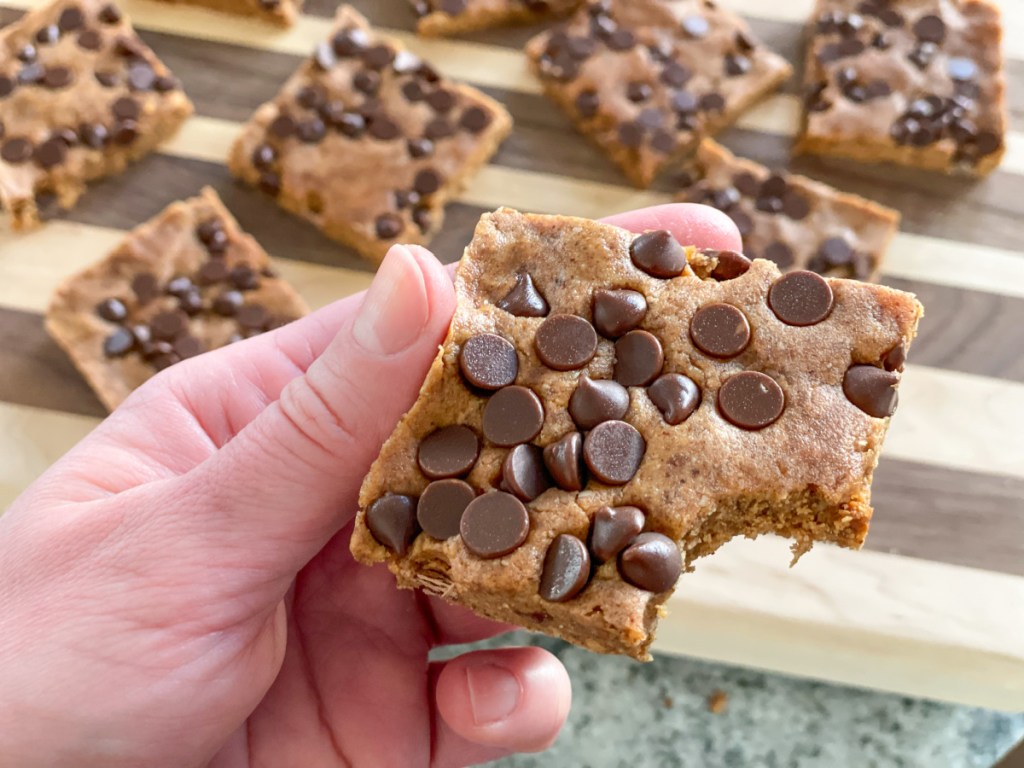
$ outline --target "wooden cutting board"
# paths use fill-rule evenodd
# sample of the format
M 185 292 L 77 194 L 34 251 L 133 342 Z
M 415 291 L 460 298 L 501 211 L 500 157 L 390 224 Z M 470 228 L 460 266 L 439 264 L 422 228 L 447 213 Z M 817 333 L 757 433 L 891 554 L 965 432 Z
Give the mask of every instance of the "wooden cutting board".
M 772 165 L 785 165 L 902 210 L 905 224 L 890 253 L 883 282 L 918 294 L 927 310 L 875 485 L 876 518 L 864 553 L 818 548 L 789 571 L 786 544 L 772 539 L 733 543 L 683 578 L 658 638 L 659 649 L 831 680 L 1009 710 L 1024 709 L 1024 254 L 1019 225 L 1024 212 L 1024 133 L 1011 134 L 1006 162 L 991 178 L 976 182 L 903 170 L 787 156 L 799 111 L 793 81 L 783 92 L 749 114 L 723 140 L 734 151 Z M 68 216 L 26 236 L 0 235 L 0 509 L 103 417 L 104 410 L 44 331 L 41 315 L 51 291 L 63 276 L 101 257 L 123 232 L 208 183 L 216 188 L 244 226 L 281 260 L 282 271 L 315 307 L 367 286 L 372 275 L 358 258 L 272 205 L 264 196 L 233 184 L 222 162 L 240 123 L 267 98 L 325 34 L 335 2 L 312 0 L 298 26 L 285 32 L 199 10 L 136 0 L 123 2 L 145 39 L 183 81 L 198 111 L 174 141 L 121 176 L 97 184 Z M 413 18 L 405 0 L 355 0 L 358 9 L 450 75 L 482 86 L 508 105 L 518 124 L 512 137 L 454 206 L 434 248 L 443 261 L 457 260 L 481 211 L 499 206 L 597 217 L 667 199 L 667 189 L 633 190 L 603 156 L 575 135 L 564 118 L 540 95 L 518 52 L 530 30 L 499 31 L 460 41 L 421 41 L 411 34 Z M 733 0 L 728 4 L 747 14 L 761 38 L 797 64 L 810 0 Z M 1005 2 L 1012 124 L 1024 131 L 1024 2 Z M 31 0 L 0 0 L 0 23 L 16 19 Z

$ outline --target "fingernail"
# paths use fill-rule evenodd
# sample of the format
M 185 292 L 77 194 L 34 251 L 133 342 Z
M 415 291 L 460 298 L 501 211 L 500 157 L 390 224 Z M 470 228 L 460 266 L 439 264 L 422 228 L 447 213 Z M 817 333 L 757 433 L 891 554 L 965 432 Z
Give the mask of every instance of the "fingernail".
M 372 282 L 352 327 L 352 335 L 364 349 L 373 354 L 392 355 L 407 349 L 419 336 L 427 322 L 429 310 L 423 273 L 412 254 L 404 246 L 396 245 L 390 249 Z
M 467 684 L 474 725 L 481 726 L 497 723 L 509 717 L 517 708 L 522 695 L 522 687 L 518 677 L 506 668 L 493 664 L 486 664 L 477 666 L 470 666 L 466 668 Z

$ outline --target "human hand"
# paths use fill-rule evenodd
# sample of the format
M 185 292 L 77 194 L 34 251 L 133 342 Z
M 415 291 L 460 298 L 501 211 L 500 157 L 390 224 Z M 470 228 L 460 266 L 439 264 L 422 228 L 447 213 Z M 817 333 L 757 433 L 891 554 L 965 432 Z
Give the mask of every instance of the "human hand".
M 277 331 L 181 363 L 154 378 L 35 483 L 0 518 L 0 764 L 15 766 L 147 766 L 324 766 L 451 766 L 482 762 L 511 752 L 544 750 L 556 736 L 570 709 L 569 679 L 557 659 L 538 648 L 475 651 L 447 662 L 428 662 L 431 647 L 480 639 L 508 629 L 421 593 L 397 590 L 386 568 L 359 566 L 349 555 L 348 544 L 360 481 L 402 414 L 408 409 L 447 329 L 456 303 L 451 278 L 422 247 L 394 247 L 366 293 L 344 299 Z M 683 243 L 738 250 L 739 238 L 729 219 L 712 209 L 677 204 L 628 214 L 610 220 L 635 231 L 670 228 Z

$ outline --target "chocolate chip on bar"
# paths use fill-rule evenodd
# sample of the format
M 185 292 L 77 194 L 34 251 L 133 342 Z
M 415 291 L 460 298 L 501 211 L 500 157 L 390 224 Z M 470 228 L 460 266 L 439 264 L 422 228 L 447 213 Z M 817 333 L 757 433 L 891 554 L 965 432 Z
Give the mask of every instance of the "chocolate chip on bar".
M 900 217 L 898 212 L 856 195 L 841 192 L 823 183 L 799 175 L 773 170 L 747 159 L 737 157 L 713 140 L 704 140 L 681 179 L 680 201 L 703 203 L 718 208 L 732 218 L 743 237 L 744 255 L 720 255 L 716 279 L 739 277 L 749 266 L 749 259 L 762 258 L 774 261 L 781 270 L 808 270 L 829 276 L 873 280 L 877 277 L 888 246 L 897 229 Z
M 13 229 L 32 228 L 61 209 L 73 208 L 89 181 L 120 172 L 131 161 L 141 158 L 174 134 L 193 109 L 173 75 L 135 33 L 126 17 L 106 0 L 56 0 L 33 10 L 0 31 L 0 206 Z
M 1002 28 L 999 7 L 990 0 L 924 0 L 908 4 L 882 0 L 819 0 L 811 20 L 805 79 L 806 127 L 797 144 L 797 151 L 849 157 L 870 162 L 891 162 L 951 173 L 985 174 L 997 167 L 1004 153 L 1007 124 L 1004 64 L 1001 49 Z
M 133 230 L 104 260 L 69 278 L 57 289 L 46 315 L 47 330 L 70 357 L 101 400 L 111 410 L 158 371 L 198 354 L 271 330 L 307 313 L 307 307 L 295 291 L 272 271 L 269 257 L 252 237 L 244 233 L 211 188 L 194 198 L 172 204 L 157 216 Z
M 593 0 L 567 22 L 533 39 L 526 48 L 529 59 L 547 94 L 574 120 L 579 130 L 597 143 L 637 186 L 648 186 L 663 169 L 693 150 L 701 137 L 714 134 L 734 122 L 744 110 L 776 88 L 792 72 L 787 62 L 755 40 L 743 19 L 717 5 L 699 0 Z
M 360 562 L 386 562 L 402 587 L 419 587 L 488 616 L 561 637 L 594 650 L 647 658 L 657 616 L 683 570 L 734 536 L 776 533 L 791 537 L 798 555 L 820 540 L 859 548 L 870 522 L 869 485 L 921 308 L 910 294 L 799 270 L 783 275 L 772 262 L 683 246 L 668 232 L 630 233 L 614 226 L 566 217 L 526 215 L 505 209 L 483 217 L 456 274 L 458 309 L 418 399 L 383 447 L 364 483 L 351 548 Z
M 321 42 L 273 100 L 259 107 L 232 148 L 228 163 L 233 174 L 271 196 L 284 208 L 310 221 L 330 237 L 350 246 L 372 261 L 380 261 L 393 243 L 426 243 L 442 227 L 445 205 L 475 172 L 488 161 L 511 128 L 511 119 L 502 106 L 477 90 L 445 79 L 429 64 L 393 42 L 378 35 L 358 12 L 344 5 L 339 9 L 328 40 Z
M 531 24 L 566 15 L 577 9 L 585 0 L 409 0 L 418 18 L 417 31 L 424 36 L 456 35 L 476 30 L 515 24 Z

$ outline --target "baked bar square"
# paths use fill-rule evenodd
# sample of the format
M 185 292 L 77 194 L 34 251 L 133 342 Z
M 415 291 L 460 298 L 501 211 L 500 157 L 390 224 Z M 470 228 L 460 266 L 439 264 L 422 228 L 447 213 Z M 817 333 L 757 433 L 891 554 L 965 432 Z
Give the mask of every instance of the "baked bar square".
M 302 8 L 302 0 L 163 0 L 163 2 L 179 3 L 209 8 L 216 11 L 237 15 L 253 17 L 285 27 L 293 25 Z
M 826 184 L 803 176 L 769 168 L 748 159 L 738 157 L 712 139 L 703 141 L 682 180 L 684 186 L 678 197 L 679 201 L 708 204 L 721 210 L 733 219 L 743 238 L 744 254 L 749 258 L 764 258 L 775 262 L 782 271 L 810 270 L 824 275 L 874 281 L 877 277 L 887 249 L 898 228 L 900 217 L 898 212 L 856 195 L 844 193 Z
M 174 134 L 192 111 L 192 105 L 169 70 L 139 38 L 118 8 L 106 0 L 58 0 L 33 10 L 0 32 L 0 202 L 14 229 L 31 228 L 59 210 L 73 207 L 90 180 L 121 172 L 128 163 L 145 155 Z
M 707 0 L 599 0 L 584 7 L 566 23 L 531 40 L 527 46 L 528 57 L 547 94 L 573 119 L 580 131 L 595 141 L 637 186 L 647 187 L 663 169 L 693 151 L 701 138 L 717 132 L 734 122 L 746 109 L 772 91 L 792 73 L 788 63 L 756 41 L 742 18 Z
M 282 207 L 312 222 L 329 236 L 352 247 L 371 261 L 379 262 L 394 242 L 426 244 L 442 225 L 445 205 L 492 155 L 511 128 L 511 118 L 501 105 L 477 90 L 442 78 L 430 65 L 394 43 L 380 38 L 351 6 L 341 6 L 329 37 L 284 85 L 278 96 L 258 109 L 233 146 L 228 163 L 233 174 L 273 196 Z
M 464 33 L 487 28 L 518 24 L 530 24 L 569 14 L 580 6 L 584 0 L 409 0 L 418 17 L 417 31 L 423 36 L 439 36 Z
M 411 410 L 403 417 L 364 481 L 351 549 L 362 563 L 386 562 L 402 587 L 418 587 L 489 617 L 554 635 L 597 651 L 647 658 L 656 622 L 683 568 L 735 536 L 775 533 L 792 538 L 797 555 L 819 540 L 857 549 L 865 539 L 871 515 L 871 476 L 893 411 L 904 358 L 922 310 L 913 296 L 888 288 L 798 271 L 783 276 L 772 262 L 682 247 L 666 230 L 638 234 L 587 220 L 499 211 L 483 217 L 456 274 L 457 308 L 446 339 Z
M 805 81 L 805 125 L 796 149 L 801 152 L 843 156 L 867 162 L 890 162 L 949 173 L 986 174 L 998 166 L 1005 151 L 1007 124 L 1004 64 L 1001 48 L 1002 29 L 999 8 L 988 0 L 915 0 L 906 3 L 883 0 L 819 0 L 810 24 Z
M 255 239 L 243 232 L 213 190 L 206 187 L 198 197 L 172 204 L 154 218 L 136 228 L 103 260 L 66 280 L 55 293 L 46 316 L 46 329 L 69 356 L 103 403 L 112 411 L 135 389 L 160 370 L 189 357 L 274 329 L 308 313 L 307 306 L 290 285 L 276 275 L 268 256 Z

